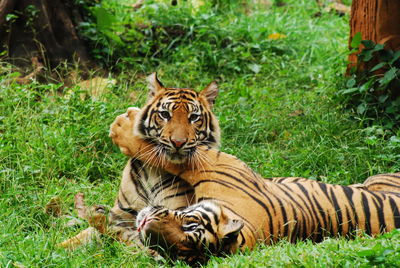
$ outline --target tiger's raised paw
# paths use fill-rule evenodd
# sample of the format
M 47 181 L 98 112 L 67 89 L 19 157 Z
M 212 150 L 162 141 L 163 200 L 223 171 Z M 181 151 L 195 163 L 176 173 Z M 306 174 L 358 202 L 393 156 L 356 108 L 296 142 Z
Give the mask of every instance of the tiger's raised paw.
M 114 144 L 116 144 L 125 155 L 131 156 L 132 154 L 129 149 L 129 143 L 131 139 L 132 141 L 133 135 L 133 128 L 136 115 L 140 112 L 140 108 L 135 107 L 128 108 L 126 113 L 117 116 L 113 123 L 111 124 L 110 129 L 109 136 L 112 140 Z

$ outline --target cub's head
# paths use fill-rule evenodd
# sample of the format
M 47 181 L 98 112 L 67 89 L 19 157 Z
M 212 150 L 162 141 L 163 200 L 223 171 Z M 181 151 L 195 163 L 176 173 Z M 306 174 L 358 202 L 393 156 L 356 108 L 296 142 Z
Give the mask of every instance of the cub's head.
M 218 93 L 218 88 L 215 82 L 210 83 L 207 87 L 198 93 L 192 89 L 184 88 L 171 88 L 165 87 L 158 79 L 155 72 L 147 78 L 150 90 L 150 96 L 148 102 L 141 110 L 135 122 L 135 133 L 145 139 L 157 145 L 157 150 L 155 153 L 166 158 L 166 160 L 175 163 L 182 163 L 193 160 L 196 156 L 196 147 L 200 145 L 206 145 L 212 147 L 218 147 L 220 138 L 220 130 L 218 122 L 211 110 Z
M 233 253 L 238 249 L 239 245 L 238 237 L 243 226 L 243 221 L 235 219 L 229 219 L 224 212 L 222 207 L 210 201 L 204 201 L 189 207 L 182 211 L 170 210 L 164 207 L 147 207 L 139 212 L 136 222 L 142 242 L 163 255 L 174 260 L 182 260 L 191 264 L 200 263 L 205 263 L 212 254 L 218 256 L 229 253 Z

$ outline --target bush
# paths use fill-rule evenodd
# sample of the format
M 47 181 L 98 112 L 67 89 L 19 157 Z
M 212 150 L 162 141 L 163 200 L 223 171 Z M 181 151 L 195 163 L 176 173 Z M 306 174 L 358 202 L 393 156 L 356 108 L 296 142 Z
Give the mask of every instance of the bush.
M 346 88 L 339 93 L 345 97 L 345 102 L 355 110 L 356 114 L 364 119 L 367 124 L 382 124 L 387 128 L 398 126 L 400 117 L 400 101 L 399 94 L 394 89 L 400 87 L 400 51 L 395 52 L 389 49 L 385 49 L 383 44 L 376 44 L 368 40 L 358 41 L 353 39 L 352 47 L 357 48 L 361 42 L 365 47 L 358 56 L 358 62 L 364 62 L 370 65 L 375 64 L 371 69 L 356 73 L 354 69 L 351 78 L 347 81 Z
M 81 32 L 93 47 L 92 52 L 94 57 L 105 66 L 122 70 L 140 66 L 146 71 L 151 71 L 162 62 L 166 64 L 173 62 L 180 62 L 187 65 L 200 65 L 201 71 L 221 74 L 240 73 L 258 73 L 260 69 L 259 63 L 265 62 L 268 57 L 290 53 L 287 40 L 276 38 L 267 38 L 271 30 L 253 18 L 249 18 L 244 15 L 233 16 L 221 14 L 224 6 L 223 1 L 214 1 L 218 4 L 206 3 L 198 8 L 194 7 L 190 1 L 180 1 L 178 6 L 172 6 L 166 1 L 148 1 L 139 9 L 126 12 L 127 7 L 116 1 L 107 1 L 89 8 L 94 18 L 91 22 L 81 24 Z

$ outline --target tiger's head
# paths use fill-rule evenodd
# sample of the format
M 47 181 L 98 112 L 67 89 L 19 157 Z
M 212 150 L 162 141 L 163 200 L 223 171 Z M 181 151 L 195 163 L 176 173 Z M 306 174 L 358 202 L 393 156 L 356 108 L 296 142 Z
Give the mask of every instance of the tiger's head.
M 212 147 L 218 147 L 220 140 L 220 130 L 218 122 L 211 110 L 218 93 L 218 88 L 215 82 L 210 83 L 207 87 L 198 93 L 192 89 L 184 88 L 174 88 L 164 87 L 162 83 L 158 80 L 156 73 L 152 73 L 147 79 L 150 90 L 150 96 L 148 102 L 141 110 L 136 121 L 134 130 L 137 135 L 157 145 L 157 151 L 155 151 L 158 157 L 162 156 L 172 163 L 180 164 L 195 159 L 196 153 L 196 148 L 200 145 L 206 145 Z
M 183 210 L 171 210 L 164 207 L 147 207 L 140 211 L 136 220 L 136 225 L 140 234 L 140 238 L 144 244 L 166 256 L 174 260 L 182 260 L 191 264 L 200 263 L 205 263 L 211 255 L 222 256 L 220 255 L 236 252 L 240 245 L 238 238 L 244 223 L 241 220 L 231 219 L 227 216 L 222 207 L 211 201 L 203 201 Z

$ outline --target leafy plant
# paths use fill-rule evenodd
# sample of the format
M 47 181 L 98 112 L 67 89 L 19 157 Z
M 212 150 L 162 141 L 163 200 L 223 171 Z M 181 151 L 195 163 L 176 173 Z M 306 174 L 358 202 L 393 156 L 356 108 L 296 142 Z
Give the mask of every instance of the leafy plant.
M 358 55 L 358 62 L 367 64 L 364 66 L 373 66 L 362 72 L 353 70 L 353 74 L 346 84 L 346 89 L 340 91 L 340 95 L 344 96 L 346 101 L 350 107 L 354 107 L 356 114 L 364 119 L 368 123 L 375 123 L 384 124 L 388 129 L 398 125 L 400 117 L 400 98 L 398 93 L 393 89 L 400 86 L 400 51 L 395 52 L 389 49 L 385 49 L 383 44 L 377 44 L 368 40 L 361 40 L 361 34 L 356 34 L 351 43 L 352 48 L 358 48 L 361 43 L 364 47 Z
M 254 29 L 249 32 L 249 22 L 255 20 L 240 14 L 234 18 L 220 13 L 223 6 L 235 7 L 227 1 L 204 2 L 200 7 L 195 7 L 191 1 L 186 2 L 181 1 L 178 6 L 171 6 L 168 1 L 146 1 L 140 9 L 127 12 L 127 8 L 115 1 L 104 1 L 88 9 L 94 17 L 91 21 L 80 24 L 81 33 L 93 46 L 92 53 L 103 65 L 121 70 L 127 69 L 140 65 L 147 69 L 153 69 L 162 62 L 179 62 L 199 65 L 203 71 L 221 74 L 238 73 L 259 73 L 261 69 L 261 63 L 265 62 L 268 57 L 289 54 L 292 50 L 289 45 L 289 38 L 274 39 L 266 38 L 271 32 L 264 26 L 258 23 L 251 25 Z

